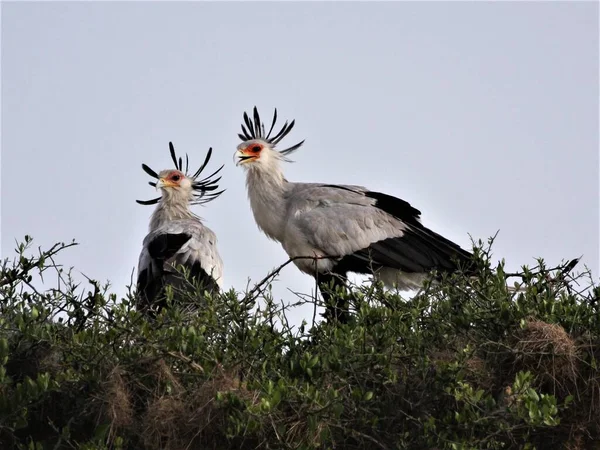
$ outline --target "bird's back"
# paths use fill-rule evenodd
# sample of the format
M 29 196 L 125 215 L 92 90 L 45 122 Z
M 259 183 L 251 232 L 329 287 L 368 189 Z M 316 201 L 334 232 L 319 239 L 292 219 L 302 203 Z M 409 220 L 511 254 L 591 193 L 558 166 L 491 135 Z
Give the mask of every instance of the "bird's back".
M 157 303 L 162 304 L 159 299 L 164 293 L 165 286 L 170 285 L 176 290 L 190 288 L 177 270 L 179 264 L 190 272 L 190 277 L 211 293 L 219 292 L 222 282 L 222 272 L 223 264 L 217 249 L 217 243 L 215 233 L 196 219 L 182 219 L 165 222 L 152 231 L 145 237 L 139 260 L 137 286 L 144 307 Z
M 283 245 L 291 257 L 315 255 L 341 256 L 337 268 L 342 271 L 367 272 L 377 267 L 401 270 L 407 272 L 425 272 L 432 269 L 454 270 L 456 259 L 466 263 L 470 258 L 469 252 L 422 225 L 419 211 L 404 200 L 385 194 L 374 192 L 360 186 L 307 183 L 290 183 L 287 194 L 286 229 Z M 296 265 L 309 274 L 315 262 L 300 260 Z M 324 261 L 317 264 L 325 269 L 333 264 Z

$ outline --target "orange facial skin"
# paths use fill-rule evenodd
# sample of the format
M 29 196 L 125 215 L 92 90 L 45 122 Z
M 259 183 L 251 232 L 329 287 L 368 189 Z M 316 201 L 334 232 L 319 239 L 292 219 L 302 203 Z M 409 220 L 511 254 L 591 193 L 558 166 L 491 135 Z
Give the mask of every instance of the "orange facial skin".
M 183 173 L 177 170 L 172 170 L 167 176 L 160 179 L 162 185 L 166 187 L 177 187 L 179 186 L 181 181 L 185 177 Z
M 260 153 L 264 147 L 260 144 L 256 143 L 248 146 L 242 150 L 240 151 L 243 155 L 242 160 L 244 161 L 252 159 L 257 159 L 260 157 Z

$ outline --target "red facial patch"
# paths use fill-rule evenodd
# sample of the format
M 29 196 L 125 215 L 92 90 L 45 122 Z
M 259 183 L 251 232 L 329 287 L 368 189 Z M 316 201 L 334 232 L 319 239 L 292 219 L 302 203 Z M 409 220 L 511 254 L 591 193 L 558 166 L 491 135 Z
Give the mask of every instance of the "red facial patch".
M 176 183 L 180 182 L 183 179 L 184 175 L 179 171 L 174 171 L 170 173 L 168 177 L 168 180 Z
M 256 154 L 254 155 L 259 154 L 263 147 L 261 144 L 253 144 L 245 148 L 245 153 Z

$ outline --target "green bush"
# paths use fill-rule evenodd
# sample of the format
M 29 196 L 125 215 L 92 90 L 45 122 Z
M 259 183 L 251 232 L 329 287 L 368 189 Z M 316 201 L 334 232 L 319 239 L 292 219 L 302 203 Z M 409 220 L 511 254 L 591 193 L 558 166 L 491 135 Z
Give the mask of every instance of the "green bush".
M 409 449 L 592 448 L 600 438 L 600 290 L 587 274 L 572 276 L 573 263 L 549 270 L 541 260 L 535 270 L 524 268 L 521 274 L 506 274 L 502 263 L 491 268 L 490 246 L 476 245 L 474 251 L 480 268 L 478 278 L 457 274 L 429 284 L 409 300 L 376 284 L 359 286 L 336 294 L 349 296 L 354 312 L 349 324 L 305 323 L 297 329 L 289 326 L 285 316 L 290 311 L 269 294 L 269 277 L 246 295 L 230 291 L 212 297 L 197 288 L 182 292 L 168 292 L 169 307 L 152 319 L 136 310 L 133 293 L 119 300 L 95 280 L 89 280 L 89 291 L 76 283 L 56 261 L 59 253 L 74 244 L 60 244 L 31 257 L 31 239 L 27 236 L 14 262 L 4 261 L 0 276 L 0 449 L 317 449 Z M 507 281 L 517 280 L 516 290 L 507 286 Z

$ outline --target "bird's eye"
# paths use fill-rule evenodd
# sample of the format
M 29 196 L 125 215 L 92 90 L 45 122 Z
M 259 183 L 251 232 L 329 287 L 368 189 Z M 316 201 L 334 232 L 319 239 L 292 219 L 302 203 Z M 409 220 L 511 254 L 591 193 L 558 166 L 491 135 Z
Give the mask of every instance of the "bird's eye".
M 255 153 L 260 151 L 261 149 L 261 147 L 257 145 L 251 148 L 252 153 L 253 152 L 255 152 Z
M 180 180 L 180 176 L 178 175 L 174 175 L 170 178 L 174 181 L 178 181 Z

